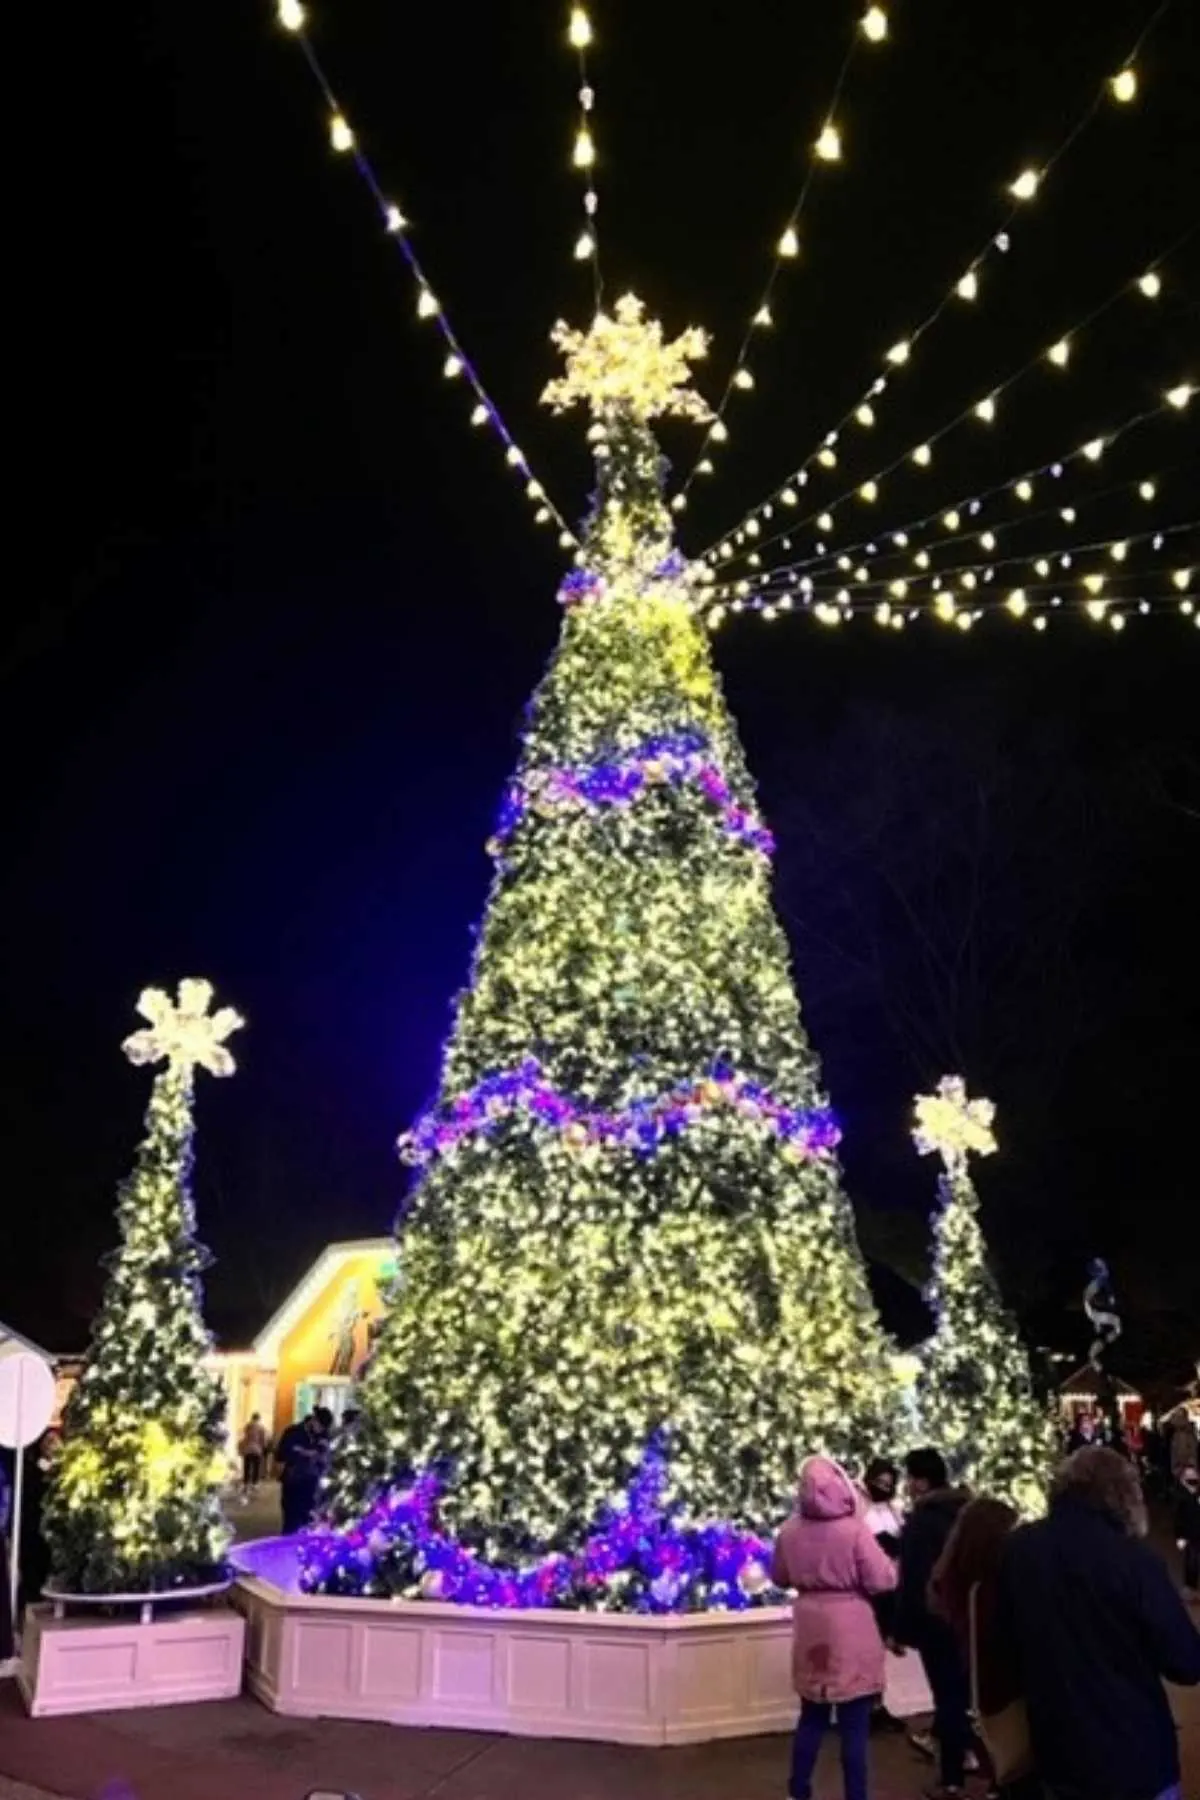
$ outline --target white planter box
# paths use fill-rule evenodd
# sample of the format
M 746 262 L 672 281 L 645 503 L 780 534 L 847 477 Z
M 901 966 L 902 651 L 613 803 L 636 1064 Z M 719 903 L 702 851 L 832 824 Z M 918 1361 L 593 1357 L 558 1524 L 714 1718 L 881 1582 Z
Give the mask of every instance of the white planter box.
M 240 1613 L 227 1606 L 167 1614 L 157 1618 L 103 1619 L 89 1616 L 55 1617 L 52 1605 L 37 1605 L 26 1610 L 18 1682 L 29 1713 L 39 1717 L 234 1697 L 241 1691 L 246 1626 Z
M 248 1686 L 273 1712 L 293 1716 L 322 1716 L 655 1746 L 785 1731 L 793 1726 L 798 1706 L 791 1687 L 791 1622 L 788 1608 L 664 1617 L 486 1609 L 427 1602 L 346 1599 L 290 1594 L 258 1578 L 243 1576 L 232 1597 L 247 1619 Z

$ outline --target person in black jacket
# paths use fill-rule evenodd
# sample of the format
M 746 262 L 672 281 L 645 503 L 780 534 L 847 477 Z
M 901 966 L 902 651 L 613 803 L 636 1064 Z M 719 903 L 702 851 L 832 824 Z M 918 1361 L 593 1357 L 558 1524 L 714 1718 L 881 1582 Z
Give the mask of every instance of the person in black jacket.
M 1174 1533 L 1178 1548 L 1183 1552 L 1183 1586 L 1193 1592 L 1200 1591 L 1200 1472 L 1192 1466 L 1182 1470 L 1177 1487 L 1174 1527 Z
M 955 1800 L 964 1793 L 967 1760 L 971 1742 L 969 1675 L 951 1625 L 930 1608 L 929 1583 L 958 1515 L 970 1497 L 965 1489 L 950 1488 L 945 1460 L 936 1449 L 922 1447 L 905 1457 L 906 1486 L 913 1505 L 899 1539 L 899 1581 L 893 1627 L 896 1648 L 911 1647 L 919 1653 L 934 1701 L 933 1732 L 938 1748 L 940 1785 L 929 1792 L 929 1800 Z
M 1021 1678 L 1038 1772 L 1054 1800 L 1182 1800 L 1177 1733 L 1163 1683 L 1200 1684 L 1200 1636 L 1163 1562 L 1144 1542 L 1148 1517 L 1137 1474 L 1127 1460 L 1107 1448 L 1090 1448 L 1070 1456 L 1055 1475 L 1048 1518 L 1017 1529 L 1006 1542 L 994 1625 Z

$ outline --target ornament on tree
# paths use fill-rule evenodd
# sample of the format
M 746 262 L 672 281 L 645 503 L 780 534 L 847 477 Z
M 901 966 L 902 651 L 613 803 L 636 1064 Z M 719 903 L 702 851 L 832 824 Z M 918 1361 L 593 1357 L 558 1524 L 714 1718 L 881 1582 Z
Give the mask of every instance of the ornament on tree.
M 940 1079 L 935 1094 L 915 1097 L 916 1122 L 912 1134 L 919 1155 L 938 1154 L 949 1174 L 965 1171 L 969 1154 L 990 1155 L 997 1149 L 997 1142 L 991 1127 L 996 1108 L 989 1099 L 969 1100 L 963 1077 L 947 1075 Z

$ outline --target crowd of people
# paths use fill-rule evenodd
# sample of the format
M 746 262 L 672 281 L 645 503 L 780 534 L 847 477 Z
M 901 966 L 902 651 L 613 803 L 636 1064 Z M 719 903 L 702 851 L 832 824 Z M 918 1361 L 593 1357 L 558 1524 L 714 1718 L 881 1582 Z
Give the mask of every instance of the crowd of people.
M 900 1471 L 883 1459 L 868 1466 L 861 1488 L 839 1465 L 824 1457 L 810 1458 L 801 1472 L 795 1511 L 775 1540 L 773 1580 L 793 1592 L 793 1675 L 801 1706 L 792 1750 L 790 1800 L 811 1800 L 813 1776 L 823 1739 L 835 1723 L 840 1742 L 845 1800 L 868 1800 L 871 1722 L 891 1723 L 884 1709 L 889 1658 L 918 1657 L 933 1701 L 933 1729 L 910 1740 L 938 1763 L 928 1800 L 962 1800 L 969 1774 L 979 1773 L 1003 1800 L 1196 1800 L 1182 1795 L 1177 1731 L 1163 1683 L 1200 1684 L 1200 1632 L 1163 1557 L 1145 1541 L 1150 1526 L 1141 1476 L 1133 1459 L 1105 1445 L 1087 1442 L 1065 1458 L 1054 1477 L 1045 1518 L 1023 1525 L 1007 1503 L 951 1484 L 943 1455 L 931 1447 L 913 1450 L 904 1462 L 905 1508 L 899 1504 Z M 1177 1472 L 1174 1517 L 1185 1585 L 1196 1588 L 1200 1478 L 1190 1462 Z

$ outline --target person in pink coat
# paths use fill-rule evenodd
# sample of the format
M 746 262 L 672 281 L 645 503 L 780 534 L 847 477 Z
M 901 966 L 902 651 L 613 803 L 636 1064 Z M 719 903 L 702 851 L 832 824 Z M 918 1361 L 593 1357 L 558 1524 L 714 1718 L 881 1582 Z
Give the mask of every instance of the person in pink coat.
M 791 1800 L 811 1800 L 811 1783 L 822 1740 L 837 1713 L 846 1800 L 868 1800 L 868 1745 L 872 1708 L 884 1685 L 885 1651 L 872 1604 L 872 1598 L 896 1587 L 896 1566 L 876 1541 L 865 1520 L 863 1499 L 844 1469 L 828 1458 L 814 1455 L 801 1467 L 796 1510 L 780 1531 L 773 1551 L 772 1578 L 779 1587 L 794 1589 L 793 1680 L 802 1705 L 793 1745 L 790 1786 Z

